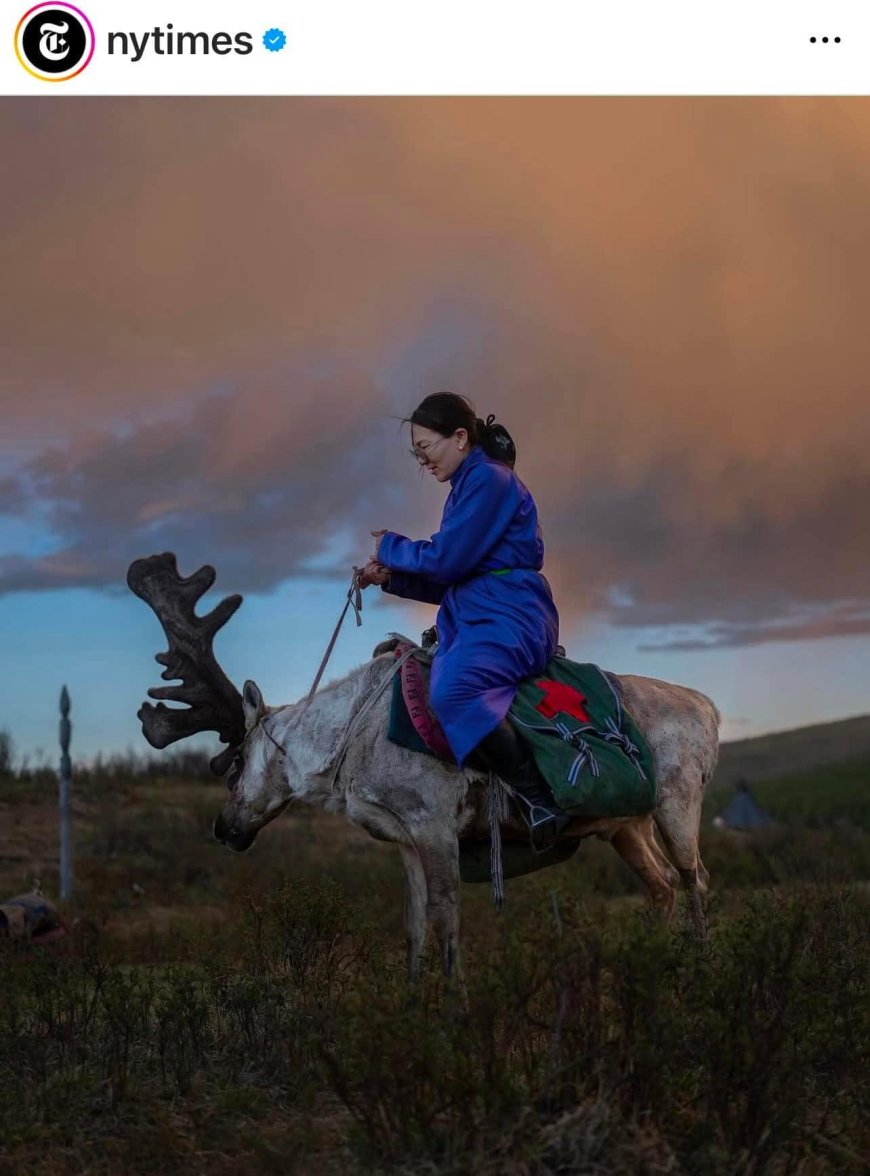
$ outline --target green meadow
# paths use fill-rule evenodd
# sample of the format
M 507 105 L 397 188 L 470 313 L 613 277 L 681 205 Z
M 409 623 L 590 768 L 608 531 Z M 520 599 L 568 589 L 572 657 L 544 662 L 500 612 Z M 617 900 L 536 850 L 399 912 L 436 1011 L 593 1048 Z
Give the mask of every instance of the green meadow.
M 870 759 L 853 759 L 761 781 L 752 791 L 775 823 L 753 836 L 715 829 L 710 820 L 728 801 L 727 787 L 710 791 L 701 848 L 711 876 L 709 943 L 694 943 L 681 913 L 668 929 L 647 916 L 635 880 L 608 845 L 590 840 L 570 863 L 507 884 L 507 906 L 496 914 L 487 886 L 463 887 L 463 951 L 470 999 L 467 1019 L 446 1005 L 433 949 L 415 998 L 405 988 L 399 853 L 323 813 L 291 808 L 240 858 L 212 842 L 210 824 L 221 803 L 222 787 L 196 776 L 192 763 L 145 767 L 128 756 L 76 774 L 76 895 L 65 914 L 76 923 L 70 938 L 38 949 L 0 942 L 0 1173 L 371 1173 L 802 1173 L 864 1173 L 870 1148 L 870 1005 L 867 989 L 870 888 Z M 0 778 L 0 894 L 27 890 L 35 874 L 49 895 L 56 892 L 54 777 L 43 768 Z

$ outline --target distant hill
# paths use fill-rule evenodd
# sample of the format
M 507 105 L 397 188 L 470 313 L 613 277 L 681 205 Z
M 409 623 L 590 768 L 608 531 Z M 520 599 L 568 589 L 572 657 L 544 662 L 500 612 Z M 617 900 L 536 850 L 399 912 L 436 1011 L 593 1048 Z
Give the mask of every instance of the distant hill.
M 731 787 L 741 776 L 750 782 L 801 773 L 830 765 L 861 760 L 868 762 L 868 779 L 870 779 L 870 714 L 833 722 L 814 725 L 721 744 L 718 764 L 711 787 Z

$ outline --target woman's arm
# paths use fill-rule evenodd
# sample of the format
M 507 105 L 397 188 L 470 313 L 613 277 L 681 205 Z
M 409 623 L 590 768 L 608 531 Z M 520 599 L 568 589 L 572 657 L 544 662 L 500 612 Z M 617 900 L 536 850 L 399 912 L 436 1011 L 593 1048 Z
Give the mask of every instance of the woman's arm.
M 412 540 L 387 530 L 380 539 L 376 558 L 393 572 L 422 576 L 443 586 L 456 583 L 471 574 L 500 539 L 512 520 L 520 504 L 522 491 L 508 467 L 497 464 L 483 463 L 469 472 L 460 497 L 437 533 L 428 540 Z
M 403 598 L 416 600 L 426 603 L 439 604 L 446 590 L 444 586 L 422 577 L 404 573 L 392 572 L 372 556 L 363 569 L 359 571 L 358 580 L 359 588 L 364 589 L 371 585 L 379 585 L 382 590 Z M 373 533 L 381 536 L 386 532 L 381 530 Z
M 381 585 L 383 591 L 399 597 L 431 604 L 440 604 L 446 590 L 446 586 L 420 575 L 391 571 L 388 581 Z

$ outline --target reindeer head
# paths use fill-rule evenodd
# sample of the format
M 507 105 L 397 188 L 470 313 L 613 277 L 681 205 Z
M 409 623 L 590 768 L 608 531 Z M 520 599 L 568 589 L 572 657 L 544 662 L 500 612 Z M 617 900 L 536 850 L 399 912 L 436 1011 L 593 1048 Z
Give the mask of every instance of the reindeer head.
M 179 576 L 175 554 L 165 553 L 134 561 L 127 572 L 128 587 L 151 607 L 162 624 L 170 645 L 167 653 L 158 653 L 155 659 L 165 667 L 161 677 L 182 684 L 148 689 L 150 698 L 185 703 L 184 708 L 169 708 L 162 703 L 144 703 L 137 713 L 146 740 L 158 750 L 198 732 L 215 731 L 228 746 L 210 761 L 211 770 L 221 776 L 228 774 L 229 801 L 215 822 L 215 837 L 238 850 L 248 849 L 258 830 L 289 803 L 289 795 L 279 802 L 276 791 L 278 755 L 262 722 L 270 714 L 255 683 L 246 681 L 243 697 L 227 678 L 214 657 L 212 643 L 216 633 L 243 603 L 239 594 L 226 597 L 209 615 L 200 618 L 195 611 L 196 603 L 215 581 L 216 571 L 207 564 L 187 578 Z
M 267 707 L 255 682 L 248 680 L 244 685 L 242 696 L 246 734 L 236 753 L 228 779 L 229 798 L 214 824 L 214 838 L 239 852 L 249 849 L 259 831 L 285 809 L 292 798 L 285 767 L 287 755 L 273 729 L 276 709 Z

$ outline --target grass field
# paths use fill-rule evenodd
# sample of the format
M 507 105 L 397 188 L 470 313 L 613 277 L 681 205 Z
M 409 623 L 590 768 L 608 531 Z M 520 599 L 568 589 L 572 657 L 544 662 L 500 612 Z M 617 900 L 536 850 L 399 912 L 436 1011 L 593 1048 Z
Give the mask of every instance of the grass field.
M 646 918 L 635 881 L 608 846 L 589 841 L 569 864 L 508 883 L 506 908 L 497 916 L 487 887 L 463 887 L 463 943 L 471 1006 L 467 1023 L 445 1016 L 437 968 L 431 958 L 417 999 L 409 1003 L 403 977 L 402 878 L 398 853 L 324 814 L 294 808 L 261 835 L 252 853 L 238 858 L 211 841 L 210 824 L 223 796 L 218 785 L 105 773 L 76 782 L 76 933 L 64 942 L 26 951 L 0 943 L 0 1173 L 9 1173 L 439 1172 L 448 1173 L 863 1173 L 870 1143 L 867 1121 L 870 1027 L 866 983 L 870 904 L 870 763 L 854 761 L 758 785 L 755 796 L 778 822 L 761 836 L 747 837 L 708 827 L 727 797 L 713 793 L 701 848 L 712 876 L 710 944 L 694 945 L 680 920 L 668 931 Z M 0 780 L 0 895 L 27 889 L 35 872 L 49 895 L 56 892 L 54 780 L 39 772 L 31 780 Z

